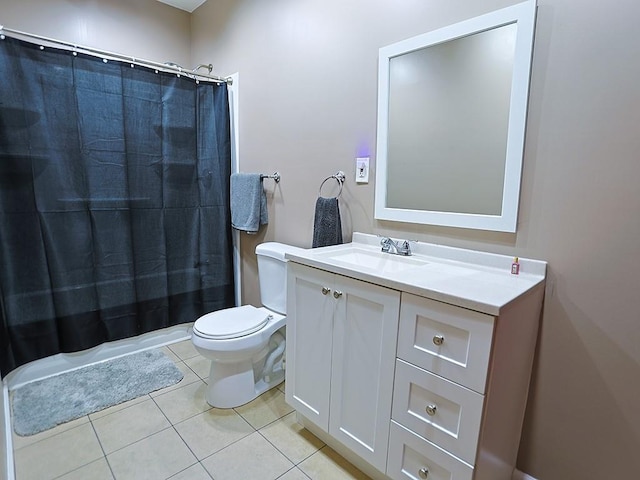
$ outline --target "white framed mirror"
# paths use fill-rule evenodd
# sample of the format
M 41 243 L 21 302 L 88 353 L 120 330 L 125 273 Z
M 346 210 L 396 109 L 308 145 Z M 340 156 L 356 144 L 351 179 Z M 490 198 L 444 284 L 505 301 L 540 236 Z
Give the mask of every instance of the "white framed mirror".
M 375 219 L 509 232 L 516 232 L 536 7 L 535 0 L 525 2 L 430 32 L 381 48 L 379 52 L 377 159 L 375 194 Z

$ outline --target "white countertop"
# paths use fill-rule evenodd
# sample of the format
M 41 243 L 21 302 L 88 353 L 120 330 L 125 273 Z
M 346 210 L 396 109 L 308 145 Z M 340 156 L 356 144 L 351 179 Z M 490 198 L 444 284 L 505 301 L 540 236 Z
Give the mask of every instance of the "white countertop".
M 291 261 L 440 301 L 497 316 L 504 307 L 517 298 L 545 282 L 546 262 L 532 259 L 519 258 L 520 272 L 517 276 L 510 273 L 514 257 L 420 242 L 411 242 L 412 256 L 400 257 L 392 254 L 380 252 L 380 237 L 354 232 L 353 243 L 286 253 L 285 257 Z M 386 269 L 371 265 L 365 265 L 340 259 L 343 253 L 352 256 L 362 254 L 365 259 L 378 257 L 392 264 L 392 268 Z M 397 264 L 401 267 L 393 268 Z

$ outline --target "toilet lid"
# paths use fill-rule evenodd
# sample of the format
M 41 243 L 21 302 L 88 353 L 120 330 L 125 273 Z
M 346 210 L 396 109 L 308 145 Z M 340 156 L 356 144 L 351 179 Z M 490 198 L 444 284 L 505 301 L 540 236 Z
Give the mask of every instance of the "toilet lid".
M 215 339 L 228 339 L 235 338 L 251 334 L 261 329 L 269 320 L 271 316 L 263 310 L 249 305 L 239 307 L 231 308 L 209 313 L 199 318 L 194 324 L 193 329 L 199 335 L 206 338 Z

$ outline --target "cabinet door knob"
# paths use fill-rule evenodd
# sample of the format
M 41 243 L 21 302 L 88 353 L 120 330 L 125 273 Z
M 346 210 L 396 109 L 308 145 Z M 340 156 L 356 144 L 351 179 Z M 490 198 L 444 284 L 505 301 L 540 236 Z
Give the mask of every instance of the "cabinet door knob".
M 333 295 L 336 299 L 342 296 L 343 293 L 340 291 L 334 291 Z
M 442 345 L 444 342 L 444 336 L 440 335 L 435 335 L 433 338 L 433 343 L 438 346 Z
M 326 287 L 322 287 L 322 289 L 321 290 L 323 295 L 327 295 L 331 290 L 331 289 Z
M 437 410 L 437 406 L 435 405 L 428 405 L 425 410 L 428 415 L 431 416 L 435 415 Z
M 425 467 L 424 467 L 420 469 L 418 473 L 421 479 L 427 479 L 429 474 L 429 469 Z

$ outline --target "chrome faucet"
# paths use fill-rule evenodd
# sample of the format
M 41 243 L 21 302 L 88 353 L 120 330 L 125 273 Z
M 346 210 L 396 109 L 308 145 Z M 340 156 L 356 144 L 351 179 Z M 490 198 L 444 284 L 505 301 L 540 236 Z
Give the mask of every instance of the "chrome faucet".
M 385 253 L 388 253 L 397 254 L 397 245 L 393 240 L 388 237 L 384 237 L 380 240 L 381 248 L 382 246 L 381 251 Z
M 388 237 L 383 237 L 380 242 L 381 246 L 381 251 L 385 253 L 395 254 L 396 255 L 409 256 L 412 254 L 410 246 L 410 243 L 406 240 L 399 244 L 395 242 L 395 241 Z

